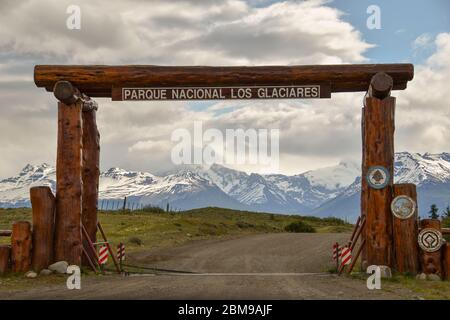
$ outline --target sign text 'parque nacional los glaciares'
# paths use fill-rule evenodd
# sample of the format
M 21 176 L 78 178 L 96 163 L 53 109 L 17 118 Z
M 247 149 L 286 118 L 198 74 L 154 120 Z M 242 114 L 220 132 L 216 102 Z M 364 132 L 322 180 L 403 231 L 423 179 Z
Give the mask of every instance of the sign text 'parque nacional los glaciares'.
M 173 87 L 165 88 L 165 87 L 131 88 L 112 88 L 112 100 L 121 101 L 135 101 L 156 100 L 160 101 L 169 100 L 216 100 L 235 99 L 239 100 L 244 99 L 300 99 L 331 98 L 331 91 L 329 86 L 325 85 L 302 85 L 300 86 L 251 86 L 229 87 L 182 87 L 184 88 Z

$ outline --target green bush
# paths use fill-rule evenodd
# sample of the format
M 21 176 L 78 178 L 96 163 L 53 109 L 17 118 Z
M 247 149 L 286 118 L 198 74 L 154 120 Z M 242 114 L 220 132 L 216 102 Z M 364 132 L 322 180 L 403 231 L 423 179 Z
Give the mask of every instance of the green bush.
M 165 213 L 164 209 L 161 208 L 157 206 L 153 206 L 150 205 L 146 206 L 141 210 L 144 211 L 146 213 Z
M 134 244 L 139 246 L 143 245 L 143 241 L 139 237 L 133 236 L 134 237 L 130 237 L 128 240 L 129 243 Z
M 313 233 L 317 231 L 310 225 L 301 221 L 296 221 L 298 222 L 293 222 L 289 224 L 285 227 L 285 231 L 289 232 L 300 233 Z
M 335 225 L 345 225 L 346 223 L 345 221 L 339 218 L 333 217 L 325 217 L 327 218 L 323 218 L 322 221 L 328 224 Z
M 442 221 L 442 227 L 446 228 L 450 228 L 450 218 L 444 218 Z

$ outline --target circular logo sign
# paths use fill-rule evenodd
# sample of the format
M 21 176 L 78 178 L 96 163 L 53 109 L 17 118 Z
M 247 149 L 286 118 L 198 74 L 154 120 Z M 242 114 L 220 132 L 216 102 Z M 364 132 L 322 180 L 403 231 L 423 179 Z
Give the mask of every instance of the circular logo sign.
M 394 216 L 400 219 L 407 219 L 414 215 L 415 211 L 416 205 L 415 201 L 411 198 L 405 195 L 401 195 L 394 198 L 391 204 L 391 210 Z
M 427 252 L 434 252 L 440 249 L 443 243 L 443 240 L 441 232 L 435 229 L 429 228 L 425 228 L 420 231 L 418 237 L 418 243 L 421 249 Z
M 367 181 L 370 187 L 377 189 L 381 189 L 387 186 L 389 182 L 390 176 L 389 172 L 385 167 L 379 166 L 374 166 L 369 168 L 367 175 Z

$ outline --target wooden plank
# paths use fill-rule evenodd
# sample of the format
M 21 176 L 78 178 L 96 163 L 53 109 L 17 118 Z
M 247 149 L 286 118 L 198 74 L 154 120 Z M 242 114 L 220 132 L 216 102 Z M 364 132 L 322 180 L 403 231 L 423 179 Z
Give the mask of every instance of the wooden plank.
M 2 244 L 4 245 L 0 245 L 0 275 L 1 275 L 9 271 L 10 267 L 10 263 L 11 247 L 10 245 L 6 245 Z
M 360 245 L 357 250 L 356 252 L 352 257 L 352 262 L 348 269 L 348 273 L 349 275 L 352 271 L 365 245 L 366 239 L 363 238 Z
M 55 223 L 55 261 L 66 261 L 70 264 L 81 265 L 82 246 L 81 227 L 82 201 L 82 121 L 82 102 L 78 102 L 72 105 L 58 104 L 58 142 L 57 146 L 56 193 L 57 201 Z
M 392 267 L 393 263 L 392 220 L 392 216 L 390 206 L 392 199 L 393 172 L 394 154 L 394 126 L 395 98 L 389 97 L 382 100 L 372 97 L 366 97 L 363 115 L 363 133 L 362 189 L 361 193 L 362 213 L 366 219 L 366 226 L 364 231 L 364 235 L 366 242 L 363 257 L 363 265 L 384 265 Z M 388 184 L 384 188 L 378 189 L 369 186 L 367 180 L 367 176 L 369 169 L 376 166 L 381 166 L 385 168 L 389 174 Z
M 402 196 L 407 196 L 413 200 L 416 204 L 413 215 L 406 219 L 401 219 L 394 216 L 393 219 L 393 235 L 395 259 L 395 269 L 399 272 L 404 273 L 408 272 L 416 275 L 419 271 L 419 254 L 417 242 L 418 230 L 417 218 L 418 214 L 416 185 L 412 184 L 394 184 L 393 193 L 393 197 Z
M 112 88 L 112 101 L 161 101 L 184 100 L 239 100 L 262 99 L 300 99 L 331 98 L 331 89 L 329 85 L 311 84 L 302 86 L 250 86 L 228 87 L 187 87 L 183 88 L 173 87 L 168 88 L 164 87 L 121 88 Z
M 30 187 L 30 197 L 32 208 L 33 231 L 32 254 L 32 265 L 34 271 L 39 271 L 49 266 L 53 261 L 53 248 L 55 213 L 55 198 L 50 188 L 46 186 Z
M 100 148 L 100 137 L 96 122 L 96 110 L 94 109 L 82 111 L 83 131 L 83 148 L 82 155 L 83 159 L 82 168 L 82 183 L 83 187 L 82 192 L 82 223 L 91 241 L 96 242 L 97 225 L 98 195 L 100 168 L 99 170 Z M 91 260 L 95 260 L 95 256 L 89 251 L 87 252 L 90 256 Z M 90 262 L 86 259 L 83 259 L 83 264 L 86 265 Z
M 110 245 L 108 241 L 105 233 L 100 223 L 99 221 L 97 225 L 106 245 L 112 259 L 118 273 L 121 273 L 121 270 L 115 256 L 115 254 Z
M 342 65 L 264 66 L 245 67 L 241 66 L 225 67 L 195 66 L 165 66 L 143 65 L 116 66 L 96 65 L 35 65 L 34 76 L 35 84 L 39 87 L 44 87 L 51 92 L 56 82 L 61 81 L 69 81 L 83 93 L 93 97 L 111 97 L 111 88 L 138 87 L 185 87 L 196 86 L 200 87 L 219 86 L 247 86 L 264 85 L 271 86 L 323 84 L 331 85 L 331 92 L 367 91 L 372 78 L 376 73 L 384 72 L 393 78 L 393 89 L 405 89 L 408 81 L 413 78 L 414 70 L 412 64 L 346 64 Z
M 11 246 L 11 252 L 12 272 L 25 272 L 29 271 L 31 264 L 31 257 L 32 239 L 31 224 L 27 221 L 18 221 L 13 223 L 12 227 Z

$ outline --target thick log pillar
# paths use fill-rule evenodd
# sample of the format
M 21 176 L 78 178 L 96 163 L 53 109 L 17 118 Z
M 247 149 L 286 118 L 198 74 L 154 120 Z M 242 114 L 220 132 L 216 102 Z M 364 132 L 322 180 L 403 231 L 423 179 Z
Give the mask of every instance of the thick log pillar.
M 423 273 L 428 274 L 435 274 L 443 278 L 442 258 L 442 254 L 441 249 L 433 252 L 427 252 L 423 250 L 419 250 L 421 251 L 420 257 L 421 255 L 421 268 Z M 441 221 L 437 219 L 423 219 L 420 223 L 421 229 L 429 228 L 434 229 L 441 231 Z
M 395 98 L 388 96 L 392 87 L 392 79 L 384 73 L 378 73 L 372 78 L 371 85 L 365 98 L 362 116 L 362 143 L 363 147 L 362 158 L 361 199 L 361 214 L 366 216 L 366 225 L 363 236 L 366 240 L 365 249 L 363 253 L 363 268 L 372 265 L 382 265 L 393 266 L 392 216 L 390 206 L 392 199 L 394 148 L 394 130 Z M 388 186 L 378 189 L 368 186 L 367 175 L 370 167 L 380 166 L 386 168 L 389 174 Z
M 395 259 L 395 269 L 399 272 L 405 273 L 409 272 L 416 275 L 419 271 L 419 257 L 417 241 L 418 230 L 417 218 L 418 214 L 417 197 L 416 186 L 413 184 L 394 184 L 393 194 L 393 198 L 400 196 L 407 196 L 415 202 L 414 214 L 410 217 L 404 219 L 393 216 L 393 235 Z
M 0 275 L 6 273 L 8 270 L 9 272 L 10 264 L 11 246 L 9 245 L 0 245 Z
M 83 183 L 82 204 L 82 222 L 92 242 L 96 242 L 97 225 L 98 193 L 100 169 L 99 168 L 100 148 L 99 141 L 100 137 L 96 122 L 96 108 L 91 108 L 82 112 L 83 128 L 83 150 L 82 154 L 83 158 L 82 179 Z M 87 265 L 88 261 L 83 257 L 83 264 Z M 91 258 L 96 259 L 93 255 Z
M 11 250 L 12 272 L 25 272 L 29 271 L 31 263 L 31 255 L 32 239 L 31 224 L 26 221 L 19 221 L 13 223 L 12 227 L 11 244 Z
M 64 260 L 70 264 L 81 265 L 82 243 L 81 235 L 82 193 L 82 110 L 83 103 L 79 101 L 74 104 L 70 104 L 58 103 L 58 131 L 56 180 L 56 194 L 55 241 L 54 260 L 59 261 Z M 55 96 L 57 96 L 58 89 L 55 85 Z
M 55 218 L 55 198 L 50 188 L 46 186 L 40 186 L 30 188 L 30 196 L 32 208 L 33 231 L 32 254 L 32 264 L 33 270 L 38 271 L 48 267 L 53 261 L 53 247 Z
M 443 263 L 445 278 L 448 280 L 450 280 L 450 243 L 447 242 L 443 247 L 442 249 L 443 253 Z

